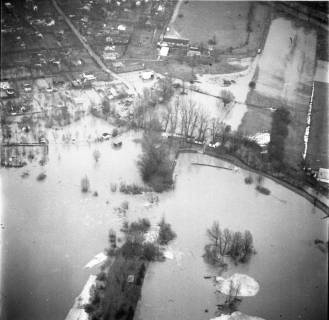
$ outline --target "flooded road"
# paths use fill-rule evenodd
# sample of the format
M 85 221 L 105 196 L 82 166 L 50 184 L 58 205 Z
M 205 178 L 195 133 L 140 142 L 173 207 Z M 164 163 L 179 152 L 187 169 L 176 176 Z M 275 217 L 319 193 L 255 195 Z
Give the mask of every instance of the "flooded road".
M 181 155 L 176 168 L 176 190 L 160 194 L 160 204 L 152 208 L 145 206 L 146 196 L 127 196 L 109 191 L 111 183 L 128 182 L 142 183 L 136 164 L 141 148 L 139 143 L 133 142 L 137 135 L 129 132 L 122 137 L 123 144 L 121 149 L 112 149 L 111 143 L 66 145 L 58 144 L 50 146 L 49 161 L 43 168 L 34 162 L 22 169 L 1 169 L 4 217 L 3 269 L 4 305 L 7 312 L 7 320 L 53 320 L 64 319 L 74 300 L 89 277 L 90 271 L 82 268 L 88 261 L 107 246 L 109 227 L 119 230 L 125 217 L 120 216 L 113 210 L 125 200 L 129 200 L 129 209 L 126 219 L 133 220 L 143 216 L 156 223 L 164 216 L 177 234 L 177 238 L 170 246 L 174 253 L 174 259 L 152 264 L 145 279 L 140 306 L 136 319 L 186 319 L 199 320 L 213 317 L 218 300 L 212 281 L 203 279 L 205 274 L 217 274 L 217 270 L 205 264 L 202 258 L 203 248 L 207 242 L 206 230 L 214 220 L 219 220 L 222 227 L 242 231 L 247 229 L 252 232 L 257 253 L 247 265 L 231 266 L 225 276 L 238 272 L 248 274 L 259 282 L 260 290 L 257 296 L 244 299 L 239 309 L 244 312 L 276 320 L 279 311 L 283 319 L 293 319 L 296 314 L 301 315 L 300 319 L 323 319 L 325 305 L 327 256 L 312 244 L 316 238 L 326 240 L 326 221 L 321 220 L 322 214 L 302 198 L 270 181 L 264 183 L 273 192 L 267 197 L 256 193 L 254 186 L 246 185 L 243 180 L 245 173 L 191 165 L 191 162 L 207 161 L 217 165 L 219 160 L 197 155 Z M 85 174 L 89 177 L 92 193 L 81 194 L 80 181 Z M 92 154 L 96 148 L 102 153 L 99 162 L 95 163 Z M 47 178 L 40 182 L 35 179 L 42 170 L 47 174 Z M 21 174 L 28 169 L 30 176 L 23 179 Z M 92 195 L 93 191 L 98 191 L 98 198 Z

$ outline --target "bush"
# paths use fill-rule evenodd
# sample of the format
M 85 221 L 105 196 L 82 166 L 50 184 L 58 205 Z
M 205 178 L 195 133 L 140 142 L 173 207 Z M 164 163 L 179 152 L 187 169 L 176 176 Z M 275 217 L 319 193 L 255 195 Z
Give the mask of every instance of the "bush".
M 84 194 L 85 193 L 89 192 L 90 187 L 90 183 L 88 178 L 86 175 L 85 177 L 81 179 L 81 190 Z
M 117 128 L 114 128 L 112 131 L 112 137 L 114 137 L 118 136 L 119 133 Z
M 250 174 L 249 176 L 244 179 L 246 180 L 244 180 L 246 184 L 252 184 L 253 183 L 253 179 Z
M 110 188 L 111 188 L 111 192 L 116 192 L 117 188 L 117 184 L 111 183 Z
M 220 254 L 218 248 L 217 248 L 214 246 L 209 244 L 205 246 L 205 253 L 203 254 L 203 258 L 204 258 L 206 262 L 212 265 L 216 265 L 222 267 L 228 266 L 227 265 L 224 261 L 223 257 Z
M 157 260 L 157 259 L 161 254 L 159 248 L 159 247 L 152 243 L 145 243 L 143 246 L 143 255 L 145 259 L 149 261 L 153 261 Z
M 261 193 L 265 195 L 269 195 L 270 194 L 270 190 L 260 185 L 258 185 L 257 187 L 256 185 L 256 190 Z
M 125 202 L 124 200 L 121 204 L 121 208 L 126 211 L 129 209 L 129 202 L 125 200 Z
M 137 194 L 141 194 L 146 191 L 148 191 L 148 189 L 138 185 L 134 184 L 129 185 L 121 182 L 119 191 L 125 194 L 131 194 L 135 195 Z
M 146 218 L 141 218 L 143 219 L 138 219 L 138 221 L 136 222 L 132 222 L 128 227 L 128 232 L 138 232 L 145 233 L 149 230 L 151 225 L 150 221 Z
M 160 228 L 159 232 L 158 241 L 160 245 L 164 245 L 168 244 L 171 240 L 175 239 L 177 235 L 176 234 L 171 228 L 171 225 L 167 223 L 166 223 L 164 218 L 162 218 L 162 219 L 159 224 L 158 224 Z
M 37 181 L 41 181 L 45 180 L 46 176 L 46 174 L 45 173 L 41 173 L 37 176 L 36 180 L 37 178 Z

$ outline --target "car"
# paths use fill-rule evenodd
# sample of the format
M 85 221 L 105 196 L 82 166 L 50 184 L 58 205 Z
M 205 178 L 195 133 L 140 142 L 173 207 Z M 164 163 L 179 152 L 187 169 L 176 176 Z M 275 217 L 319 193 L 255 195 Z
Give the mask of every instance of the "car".
M 48 87 L 47 86 L 46 91 L 50 93 L 54 91 L 55 90 L 51 87 Z
M 262 50 L 262 49 L 259 48 L 257 51 L 257 54 L 261 54 Z

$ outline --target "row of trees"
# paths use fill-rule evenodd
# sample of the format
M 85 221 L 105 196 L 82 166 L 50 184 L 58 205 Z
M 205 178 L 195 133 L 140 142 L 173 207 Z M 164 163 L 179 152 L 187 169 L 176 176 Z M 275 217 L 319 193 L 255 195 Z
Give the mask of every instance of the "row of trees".
M 268 148 L 269 157 L 275 170 L 280 171 L 284 165 L 285 141 L 288 135 L 288 126 L 291 122 L 290 113 L 286 108 L 281 107 L 274 112 L 272 116 L 272 125 L 270 135 L 270 142 Z
M 249 258 L 254 252 L 253 242 L 253 238 L 251 232 L 247 230 L 242 234 L 241 232 L 235 232 L 230 230 L 226 228 L 223 231 L 221 228 L 218 221 L 215 221 L 211 228 L 207 229 L 207 233 L 208 237 L 211 242 L 210 244 L 206 245 L 205 250 L 204 256 L 207 262 L 214 264 L 225 265 L 224 260 L 224 256 L 228 256 L 232 258 L 235 262 L 246 262 Z

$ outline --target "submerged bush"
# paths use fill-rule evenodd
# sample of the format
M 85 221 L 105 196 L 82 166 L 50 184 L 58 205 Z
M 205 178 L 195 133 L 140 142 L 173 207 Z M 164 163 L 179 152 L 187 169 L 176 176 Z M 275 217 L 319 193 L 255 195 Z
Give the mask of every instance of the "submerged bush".
M 40 173 L 37 177 L 36 179 L 39 181 L 42 181 L 46 178 L 46 174 L 44 173 Z
M 256 190 L 261 193 L 265 195 L 269 195 L 270 194 L 270 190 L 260 185 L 258 185 L 257 187 L 256 185 Z
M 253 179 L 251 175 L 250 175 L 244 179 L 245 183 L 248 184 L 252 184 L 253 183 Z
M 149 189 L 142 186 L 140 186 L 136 184 L 130 184 L 121 183 L 119 188 L 120 192 L 124 193 L 125 194 L 131 194 L 135 195 L 137 194 L 141 194 L 144 192 L 148 191 Z
M 85 177 L 81 179 L 81 190 L 84 194 L 85 193 L 89 192 L 90 187 L 90 183 L 88 178 L 86 175 Z
M 167 223 L 166 223 L 164 218 L 163 217 L 159 224 L 159 228 L 160 227 L 158 240 L 160 245 L 164 245 L 168 244 L 171 240 L 175 239 L 177 235 L 176 234 L 171 228 L 171 225 Z

